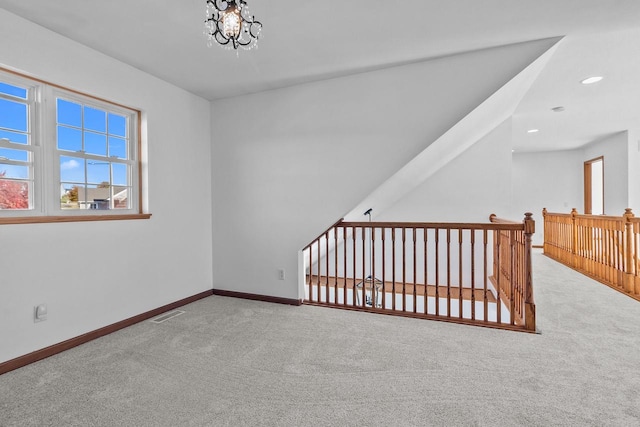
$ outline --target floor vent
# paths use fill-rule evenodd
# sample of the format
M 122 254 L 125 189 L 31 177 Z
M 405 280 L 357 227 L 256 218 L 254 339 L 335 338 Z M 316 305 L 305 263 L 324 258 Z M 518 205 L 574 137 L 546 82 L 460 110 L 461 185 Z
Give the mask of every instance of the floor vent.
M 155 318 L 150 320 L 151 322 L 156 323 L 161 323 L 185 313 L 185 311 L 179 310 L 176 310 L 165 313 Z

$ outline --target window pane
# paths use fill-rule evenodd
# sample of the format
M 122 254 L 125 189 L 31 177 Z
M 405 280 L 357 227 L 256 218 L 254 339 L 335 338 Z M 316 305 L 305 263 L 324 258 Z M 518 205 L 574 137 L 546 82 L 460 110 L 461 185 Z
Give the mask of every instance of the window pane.
M 84 132 L 84 151 L 89 154 L 93 154 L 97 155 L 106 156 L 107 154 L 107 142 L 106 135 L 102 134 L 98 134 L 90 132 Z
M 73 209 L 86 208 L 85 199 L 86 201 L 86 195 L 85 186 L 71 183 L 61 183 L 61 209 Z
M 20 98 L 25 99 L 27 98 L 27 89 L 26 89 L 19 87 L 0 82 L 0 93 L 2 93 Z
M 72 128 L 62 126 L 58 126 L 58 131 L 57 136 L 58 144 L 57 142 L 58 149 L 63 150 L 74 151 L 74 152 L 82 150 L 82 134 L 80 130 Z
M 113 156 L 120 158 L 125 159 L 127 158 L 126 149 L 126 139 L 111 137 L 110 135 L 109 140 L 109 157 L 115 157 Z
M 98 210 L 105 210 L 110 208 L 111 192 L 111 187 L 108 185 L 88 185 L 86 191 L 86 201 L 87 209 Z
M 29 158 L 29 152 L 25 150 L 17 150 L 4 148 L 0 148 L 0 160 L 7 160 L 22 161 L 27 162 Z
M 57 122 L 60 124 L 64 124 L 77 127 L 81 127 L 82 123 L 82 112 L 81 105 L 76 103 L 71 102 L 63 99 L 57 98 Z
M 117 185 L 126 186 L 128 183 L 128 167 L 126 164 L 114 163 L 112 165 L 112 184 Z
M 90 183 L 99 184 L 103 186 L 109 186 L 110 182 L 110 177 L 109 162 L 103 162 L 87 160 L 87 182 Z
M 10 129 L 26 132 L 27 128 L 28 109 L 27 105 L 22 103 L 3 99 L 0 99 L 0 127 Z
M 15 181 L 4 179 L 0 179 L 0 210 L 21 209 L 30 209 L 29 202 L 30 184 L 26 182 Z
M 84 159 L 64 156 L 60 156 L 60 178 L 62 182 L 83 183 L 86 181 L 85 178 Z
M 86 106 L 84 108 L 84 128 L 87 129 L 106 133 L 106 112 Z
M 108 118 L 109 122 L 109 126 L 108 133 L 112 135 L 124 137 L 126 136 L 126 117 L 122 116 L 111 113 L 109 113 Z
M 5 178 L 24 179 L 29 179 L 29 166 L 22 166 L 6 164 L 0 162 L 0 176 Z
M 27 144 L 28 142 L 28 135 L 25 133 L 20 133 L 3 130 L 0 130 L 0 139 L 4 139 L 9 141 L 12 142 L 22 144 Z
M 128 195 L 131 194 L 131 187 L 124 187 L 114 186 L 113 205 L 113 209 L 129 209 L 129 199 Z

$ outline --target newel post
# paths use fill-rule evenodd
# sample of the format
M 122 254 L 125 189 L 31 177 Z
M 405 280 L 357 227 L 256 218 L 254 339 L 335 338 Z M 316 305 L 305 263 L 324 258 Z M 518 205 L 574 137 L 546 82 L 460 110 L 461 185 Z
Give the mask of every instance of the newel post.
M 576 219 L 578 212 L 576 208 L 572 208 L 571 215 L 572 222 L 571 229 L 572 245 L 571 252 L 572 250 L 571 264 L 572 262 L 571 268 L 578 268 L 578 234 L 577 230 Z
M 546 217 L 548 212 L 546 208 L 543 208 L 542 212 L 543 220 L 543 253 L 547 254 L 547 250 L 548 234 L 547 236 L 548 230 Z
M 626 239 L 625 238 L 624 265 L 625 270 L 624 279 L 624 290 L 629 293 L 634 293 L 635 267 L 636 269 L 635 256 L 633 252 L 633 224 L 630 219 L 635 218 L 631 208 L 626 208 L 623 215 L 624 219 Z
M 532 265 L 532 257 L 531 253 L 532 243 L 532 236 L 535 231 L 535 222 L 532 217 L 532 212 L 525 213 L 524 224 L 525 248 L 525 326 L 528 331 L 536 331 L 536 325 L 535 306 L 533 294 Z

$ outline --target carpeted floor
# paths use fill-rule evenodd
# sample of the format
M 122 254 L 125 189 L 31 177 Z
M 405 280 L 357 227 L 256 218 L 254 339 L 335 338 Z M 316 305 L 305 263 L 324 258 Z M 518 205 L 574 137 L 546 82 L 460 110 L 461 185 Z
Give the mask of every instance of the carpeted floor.
M 181 308 L 187 312 L 160 325 L 147 321 L 0 377 L 0 426 L 467 426 L 565 425 L 570 426 L 640 426 L 640 304 L 537 253 L 534 258 L 534 278 L 540 335 L 536 335 L 307 306 L 295 307 L 213 296 Z

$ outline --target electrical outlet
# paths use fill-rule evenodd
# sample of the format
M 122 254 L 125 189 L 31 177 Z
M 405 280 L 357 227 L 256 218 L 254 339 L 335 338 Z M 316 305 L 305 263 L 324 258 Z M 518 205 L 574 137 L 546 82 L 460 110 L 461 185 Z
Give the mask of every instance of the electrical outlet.
M 281 280 L 285 280 L 285 270 L 283 269 L 279 269 L 278 272 L 278 279 Z
M 47 320 L 48 309 L 46 304 L 40 304 L 36 306 L 34 306 L 34 322 L 41 322 Z

